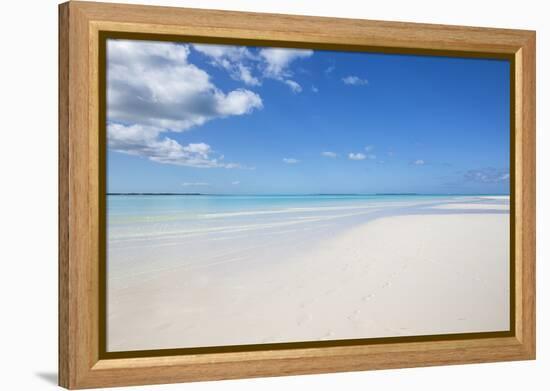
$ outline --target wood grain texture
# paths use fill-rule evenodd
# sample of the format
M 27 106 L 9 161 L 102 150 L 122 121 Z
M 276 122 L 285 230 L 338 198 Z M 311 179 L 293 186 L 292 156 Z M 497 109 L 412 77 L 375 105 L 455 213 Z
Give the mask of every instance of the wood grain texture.
M 60 108 L 62 112 L 60 124 L 60 167 L 59 171 L 60 183 L 60 281 L 59 297 L 60 303 L 60 354 L 59 383 L 66 388 L 74 388 L 89 373 L 91 368 L 98 360 L 93 354 L 97 349 L 93 333 L 97 333 L 97 324 L 93 321 L 97 315 L 93 303 L 97 302 L 94 270 L 98 262 L 93 256 L 93 233 L 91 228 L 94 218 L 90 214 L 90 200 L 98 196 L 90 194 L 92 187 L 90 181 L 91 172 L 90 167 L 97 158 L 89 155 L 88 137 L 95 132 L 90 128 L 88 121 L 91 115 L 91 108 L 88 103 L 90 82 L 88 73 L 89 57 L 89 31 L 88 20 L 78 7 L 68 3 L 59 6 L 60 14 Z
M 521 86 L 517 92 L 521 103 L 519 116 L 515 136 L 521 139 L 521 160 L 517 159 L 516 166 L 522 171 L 521 182 L 517 184 L 516 192 L 522 194 L 520 214 L 515 217 L 521 222 L 521 253 L 516 261 L 522 265 L 521 280 L 517 282 L 520 288 L 518 292 L 521 298 L 521 302 L 519 306 L 522 310 L 520 323 L 522 328 L 521 332 L 517 333 L 525 347 L 531 357 L 535 359 L 536 349 L 536 330 L 535 307 L 536 280 L 535 276 L 536 268 L 536 159 L 536 69 L 536 45 L 535 36 L 533 33 L 529 40 L 518 52 L 517 57 L 521 58 Z
M 535 32 L 527 31 L 312 17 L 79 2 L 61 4 L 59 11 L 59 257 L 59 383 L 69 389 L 299 374 L 530 359 L 535 358 Z M 383 49 L 387 52 L 496 56 L 507 56 L 515 63 L 514 84 L 515 201 L 514 205 L 515 231 L 515 337 L 443 341 L 396 343 L 372 345 L 187 355 L 143 358 L 99 359 L 99 230 L 101 207 L 99 197 L 101 164 L 99 154 L 98 44 L 100 31 L 159 34 L 222 42 L 228 39 L 292 47 L 343 48 L 350 50 Z
M 59 205 L 58 218 L 59 233 L 58 238 L 59 264 L 58 268 L 59 294 L 58 310 L 59 316 L 59 333 L 58 337 L 59 343 L 59 383 L 65 385 L 70 383 L 68 377 L 70 372 L 69 359 L 70 355 L 69 346 L 69 308 L 68 304 L 69 292 L 68 287 L 69 253 L 68 249 L 69 243 L 69 223 L 68 219 L 69 213 L 69 185 L 68 181 L 69 175 L 68 161 L 69 145 L 68 139 L 69 123 L 69 93 L 68 89 L 69 83 L 68 69 L 69 71 L 68 29 L 69 23 L 68 6 L 61 6 L 59 10 L 59 87 L 59 106 L 58 110 L 59 128 L 58 151 L 59 149 L 58 201 Z

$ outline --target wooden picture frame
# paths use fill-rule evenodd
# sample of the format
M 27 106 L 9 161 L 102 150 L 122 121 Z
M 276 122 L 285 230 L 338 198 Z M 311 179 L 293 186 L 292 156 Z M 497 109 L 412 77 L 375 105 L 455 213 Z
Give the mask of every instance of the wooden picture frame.
M 71 389 L 302 374 L 533 359 L 535 355 L 535 32 L 531 31 L 266 14 L 70 1 L 59 6 L 59 385 Z M 101 282 L 104 265 L 100 262 L 106 244 L 100 233 L 104 222 L 101 173 L 105 170 L 105 163 L 101 158 L 100 124 L 106 114 L 99 96 L 102 51 L 101 38 L 103 33 L 155 35 L 164 39 L 185 37 L 203 42 L 265 44 L 292 47 L 322 48 L 436 55 L 509 58 L 513 67 L 511 83 L 512 114 L 512 158 L 511 186 L 514 196 L 511 203 L 512 235 L 512 331 L 500 334 L 461 335 L 397 340 L 388 339 L 319 345 L 267 346 L 255 345 L 251 348 L 164 354 L 124 356 L 105 355 L 101 327 L 105 290 Z

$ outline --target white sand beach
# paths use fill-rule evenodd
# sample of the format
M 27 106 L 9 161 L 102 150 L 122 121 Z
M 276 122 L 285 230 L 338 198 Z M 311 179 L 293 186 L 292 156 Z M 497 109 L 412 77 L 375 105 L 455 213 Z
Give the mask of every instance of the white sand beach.
M 262 233 L 260 229 L 234 229 L 224 235 L 203 235 L 182 231 L 166 238 L 144 236 L 133 239 L 114 239 L 110 241 L 108 289 L 108 350 L 113 351 L 382 337 L 508 330 L 509 323 L 509 219 L 507 198 L 460 197 L 448 199 L 416 209 L 407 204 L 406 210 L 367 218 L 386 206 L 353 210 L 353 224 L 345 225 L 349 210 L 339 211 L 337 215 L 310 217 L 299 216 L 293 219 L 271 222 L 270 230 Z

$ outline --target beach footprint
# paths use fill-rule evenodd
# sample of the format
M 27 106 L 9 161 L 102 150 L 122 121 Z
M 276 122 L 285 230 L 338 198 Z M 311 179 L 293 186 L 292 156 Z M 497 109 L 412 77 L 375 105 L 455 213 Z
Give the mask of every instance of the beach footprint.
M 324 292 L 325 297 L 326 296 L 328 296 L 334 293 L 336 290 L 335 288 L 332 288 L 327 290 Z
M 306 323 L 311 321 L 313 318 L 313 316 L 309 313 L 305 313 L 298 315 L 296 322 L 298 326 L 301 326 Z
M 371 294 L 368 294 L 362 297 L 362 301 L 366 302 L 367 301 L 368 301 L 375 297 L 374 293 L 369 293 Z
M 361 311 L 360 309 L 356 309 L 346 318 L 349 320 L 354 320 L 358 319 L 361 313 Z

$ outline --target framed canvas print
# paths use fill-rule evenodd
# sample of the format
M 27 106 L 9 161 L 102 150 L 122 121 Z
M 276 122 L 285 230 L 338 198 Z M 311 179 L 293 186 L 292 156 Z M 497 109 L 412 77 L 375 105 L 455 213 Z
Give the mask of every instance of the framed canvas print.
M 79 2 L 60 4 L 60 254 L 60 386 L 82 388 L 529 359 L 535 359 L 535 32 L 527 31 Z

